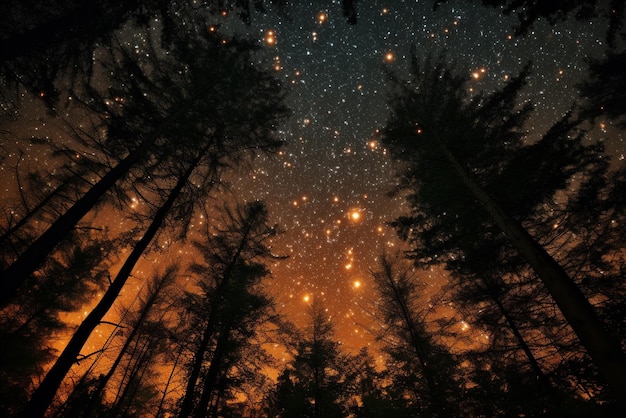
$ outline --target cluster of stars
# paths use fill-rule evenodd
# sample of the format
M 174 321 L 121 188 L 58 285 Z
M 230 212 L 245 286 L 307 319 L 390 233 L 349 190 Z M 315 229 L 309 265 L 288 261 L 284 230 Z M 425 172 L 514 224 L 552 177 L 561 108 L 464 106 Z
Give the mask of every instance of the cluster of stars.
M 316 21 L 320 24 L 322 24 L 326 23 L 328 19 L 328 15 L 327 12 L 323 11 L 322 11 L 318 13 L 316 17 Z
M 481 78 L 487 74 L 487 69 L 486 67 L 482 67 L 472 72 L 471 75 L 472 79 L 477 80 L 481 79 Z
M 264 41 L 265 45 L 268 46 L 275 46 L 277 42 L 276 32 L 272 29 L 270 29 L 265 32 Z

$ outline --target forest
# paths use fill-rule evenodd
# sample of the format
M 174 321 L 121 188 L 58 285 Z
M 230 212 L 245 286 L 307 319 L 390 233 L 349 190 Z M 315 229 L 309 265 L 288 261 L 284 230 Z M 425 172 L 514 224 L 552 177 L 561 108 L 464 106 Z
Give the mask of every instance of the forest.
M 131 0 L 7 0 L 0 9 L 0 416 L 27 417 L 597 417 L 626 416 L 626 232 L 626 164 L 607 150 L 612 140 L 598 139 L 595 131 L 621 138 L 626 126 L 626 54 L 625 3 L 618 0 L 543 2 L 527 0 L 432 0 L 431 12 L 458 2 L 515 17 L 514 37 L 526 37 L 539 22 L 601 22 L 604 35 L 602 57 L 585 60 L 585 80 L 576 86 L 577 100 L 536 139 L 529 142 L 527 125 L 536 113 L 535 103 L 524 94 L 533 66 L 530 61 L 496 88 L 475 93 L 467 74 L 445 50 L 427 54 L 413 46 L 405 57 L 407 72 L 385 67 L 383 76 L 388 112 L 376 138 L 394 163 L 396 175 L 389 199 L 401 197 L 407 210 L 388 224 L 403 245 L 380 253 L 370 274 L 373 326 L 368 329 L 372 344 L 349 351 L 337 336 L 337 320 L 320 297 L 307 304 L 304 324 L 296 323 L 278 307 L 271 268 L 289 255 L 274 251 L 273 240 L 285 232 L 261 196 L 242 201 L 228 182 L 263 161 L 276 161 L 286 145 L 282 135 L 292 116 L 287 83 L 275 73 L 259 42 L 210 23 L 229 15 L 235 26 L 249 27 L 259 15 L 296 15 L 299 8 L 284 0 Z M 341 26 L 359 26 L 362 1 L 319 1 L 320 6 L 342 17 Z M 427 303 L 421 271 L 444 269 L 448 280 Z M 26 134 L 26 120 L 35 114 L 48 128 L 39 135 Z M 459 329 L 458 316 L 489 337 L 476 341 Z M 166 260 L 165 267 L 149 269 L 146 260 Z

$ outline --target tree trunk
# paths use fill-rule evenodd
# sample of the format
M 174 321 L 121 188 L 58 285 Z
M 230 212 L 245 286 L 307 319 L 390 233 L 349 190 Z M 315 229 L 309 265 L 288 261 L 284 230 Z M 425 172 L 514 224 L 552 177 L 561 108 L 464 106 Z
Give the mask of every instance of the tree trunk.
M 28 208 L 25 198 L 22 198 L 22 203 L 27 211 L 23 217 L 12 226 L 7 229 L 0 237 L 0 244 L 7 240 L 21 228 L 25 225 L 42 209 L 52 200 L 56 197 L 71 183 L 71 179 L 67 178 L 53 190 L 48 193 L 43 199 L 32 208 Z M 16 168 L 16 177 L 19 177 L 19 173 Z M 22 194 L 21 189 L 19 194 Z M 20 184 L 17 185 L 21 188 Z
M 190 375 L 187 381 L 185 393 L 178 415 L 179 418 L 187 418 L 192 413 L 196 384 L 199 377 L 204 359 L 204 355 L 208 348 L 209 343 L 213 334 L 215 319 L 215 308 L 213 305 L 204 331 L 202 339 L 194 355 L 194 359 Z
M 154 350 L 154 343 L 148 339 L 141 342 L 142 346 L 139 346 L 140 341 L 138 341 L 131 353 L 129 362 L 126 366 L 123 377 L 117 391 L 112 410 L 112 415 L 118 417 L 129 416 L 125 412 L 129 407 L 141 384 L 143 377 L 149 366 L 149 360 Z
M 208 146 L 196 158 L 190 165 L 185 173 L 179 178 L 177 183 L 162 206 L 158 209 L 152 222 L 127 259 L 101 300 L 80 325 L 55 363 L 39 386 L 32 395 L 22 414 L 23 418 L 33 418 L 42 417 L 52 402 L 57 390 L 79 354 L 82 348 L 91 334 L 114 303 L 139 259 L 159 230 L 167 215 L 186 184 L 192 173 L 197 167 Z
M 146 138 L 142 141 L 140 145 L 108 172 L 62 215 L 37 239 L 22 253 L 18 259 L 2 272 L 2 280 L 0 280 L 0 308 L 6 306 L 15 294 L 20 286 L 38 269 L 55 247 L 97 203 L 116 182 L 128 173 L 133 166 L 143 158 L 168 126 L 182 117 L 187 110 L 186 106 L 182 106 L 176 113 L 168 118 Z
M 495 223 L 535 271 L 551 295 L 567 321 L 574 331 L 592 359 L 621 407 L 626 406 L 626 356 L 617 341 L 613 339 L 597 316 L 592 306 L 578 287 L 565 271 L 523 227 L 520 223 L 511 218 L 487 192 L 470 177 L 446 145 L 438 140 L 438 145 L 459 177 L 489 214 Z
M 487 291 L 505 320 L 511 331 L 517 340 L 519 346 L 527 357 L 528 361 L 538 380 L 541 384 L 543 389 L 549 390 L 553 389 L 550 381 L 543 371 L 537 360 L 525 340 L 512 317 L 499 298 L 493 288 L 493 285 L 484 280 L 483 282 L 487 288 Z
M 101 398 L 102 393 L 121 362 L 124 356 L 127 352 L 147 317 L 152 307 L 156 302 L 159 295 L 164 286 L 165 280 L 167 280 L 167 276 L 164 276 L 157 285 L 156 289 L 152 292 L 142 308 L 140 316 L 116 357 L 112 365 L 105 375 L 100 379 L 96 388 L 92 393 L 91 399 L 88 404 L 84 409 L 85 413 L 90 414 L 93 407 L 96 401 Z
M 167 397 L 169 388 L 175 375 L 176 369 L 180 360 L 182 356 L 183 349 L 182 345 L 178 352 L 164 388 L 163 390 L 163 394 L 161 398 L 156 412 L 155 413 L 155 418 L 159 418 L 164 417 L 165 414 L 164 409 L 165 401 Z
M 215 388 L 219 372 L 222 371 L 222 363 L 225 353 L 225 349 L 224 347 L 230 337 L 230 320 L 229 323 L 221 333 L 218 339 L 204 383 L 201 397 L 195 414 L 195 418 L 203 418 L 207 416 L 207 412 L 211 398 Z
M 178 416 L 180 418 L 187 418 L 192 413 L 193 407 L 193 403 L 196 385 L 202 366 L 204 355 L 207 351 L 208 345 L 213 334 L 215 323 L 217 319 L 216 306 L 224 288 L 230 279 L 232 270 L 238 261 L 242 252 L 244 249 L 248 238 L 252 230 L 252 225 L 248 223 L 245 229 L 236 252 L 225 269 L 223 275 L 222 279 L 216 288 L 213 299 L 211 303 L 211 312 L 200 345 L 194 355 L 194 361 L 189 379 L 188 379 L 185 393 Z
M 409 333 L 410 339 L 410 343 L 419 361 L 428 389 L 432 404 L 431 408 L 434 413 L 434 416 L 443 417 L 446 415 L 443 408 L 433 371 L 428 363 L 427 355 L 424 350 L 422 343 L 417 330 L 409 312 L 409 308 L 406 304 L 403 296 L 399 294 L 399 290 L 393 281 L 391 275 L 388 275 L 389 284 L 393 290 L 396 301 L 401 310 L 402 315 L 402 319 Z

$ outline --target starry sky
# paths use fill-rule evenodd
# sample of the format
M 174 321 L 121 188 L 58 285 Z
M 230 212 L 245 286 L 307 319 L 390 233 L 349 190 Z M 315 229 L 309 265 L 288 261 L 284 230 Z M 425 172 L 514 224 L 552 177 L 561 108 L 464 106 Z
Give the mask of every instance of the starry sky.
M 358 25 L 348 25 L 342 15 L 340 2 L 298 2 L 298 7 L 286 8 L 287 18 L 275 14 L 255 15 L 249 29 L 218 17 L 214 22 L 220 29 L 246 33 L 264 47 L 266 63 L 287 86 L 288 102 L 294 113 L 280 133 L 287 143 L 277 159 L 257 161 L 254 170 L 234 180 L 234 188 L 242 199 L 263 198 L 268 204 L 271 216 L 286 232 L 273 243 L 277 252 L 289 254 L 289 259 L 272 266 L 274 287 L 279 304 L 296 320 L 304 316 L 305 306 L 313 298 L 322 298 L 337 326 L 337 335 L 348 349 L 358 349 L 372 339 L 365 329 L 371 326 L 372 286 L 369 273 L 377 268 L 377 257 L 384 251 L 402 251 L 402 246 L 386 223 L 405 211 L 402 197 L 389 198 L 388 193 L 395 183 L 393 163 L 378 140 L 376 131 L 384 126 L 387 115 L 385 67 L 405 75 L 411 45 L 415 45 L 419 57 L 444 52 L 467 76 L 475 92 L 492 90 L 517 73 L 531 59 L 533 71 L 522 99 L 535 102 L 536 110 L 528 126 L 528 141 L 535 139 L 566 111 L 577 97 L 575 84 L 585 76 L 584 56 L 601 56 L 604 51 L 605 24 L 601 20 L 582 23 L 571 20 L 553 27 L 540 21 L 525 38 L 513 37 L 516 16 L 504 17 L 498 10 L 454 0 L 433 13 L 431 2 L 397 1 L 360 1 Z M 416 272 L 422 280 L 435 289 L 446 279 L 443 272 Z M 622 139 L 616 132 L 608 149 L 623 159 Z M 597 134 L 604 135 L 609 127 L 603 125 Z
M 604 43 L 606 23 L 599 19 L 582 23 L 570 19 L 553 27 L 539 21 L 525 38 L 513 37 L 516 16 L 505 17 L 496 9 L 482 7 L 475 2 L 451 1 L 433 12 L 431 0 L 358 1 L 358 25 L 348 25 L 342 15 L 340 0 L 296 1 L 280 13 L 255 14 L 249 27 L 236 17 L 215 15 L 208 18 L 209 29 L 218 31 L 226 37 L 234 33 L 250 37 L 261 46 L 258 64 L 267 68 L 284 82 L 292 115 L 278 133 L 287 143 L 276 157 L 258 157 L 250 170 L 238 173 L 228 180 L 238 201 L 264 199 L 268 205 L 271 222 L 279 225 L 284 232 L 272 242 L 274 253 L 290 256 L 273 264 L 268 286 L 275 296 L 281 311 L 298 323 L 304 320 L 307 305 L 315 298 L 322 298 L 337 328 L 337 337 L 347 349 L 356 351 L 373 339 L 366 329 L 372 325 L 371 306 L 374 301 L 370 271 L 377 269 L 377 257 L 384 251 L 402 251 L 402 246 L 387 223 L 405 211 L 402 197 L 387 196 L 395 183 L 393 162 L 380 142 L 376 131 L 384 126 L 387 116 L 385 68 L 405 75 L 410 47 L 414 45 L 419 56 L 443 53 L 467 74 L 473 92 L 489 91 L 503 84 L 529 61 L 533 61 L 533 70 L 522 99 L 534 102 L 536 110 L 528 125 L 528 142 L 536 139 L 569 108 L 578 95 L 574 85 L 585 77 L 584 57 L 600 57 L 606 50 Z M 621 134 L 603 122 L 595 132 L 596 139 L 606 137 L 608 148 L 618 162 L 626 152 Z M 22 132 L 46 130 L 49 135 L 57 135 L 55 128 L 47 127 L 26 109 L 22 113 Z M 441 271 L 417 272 L 419 278 L 435 289 L 446 280 Z M 2 176 L 11 175 L 5 166 Z

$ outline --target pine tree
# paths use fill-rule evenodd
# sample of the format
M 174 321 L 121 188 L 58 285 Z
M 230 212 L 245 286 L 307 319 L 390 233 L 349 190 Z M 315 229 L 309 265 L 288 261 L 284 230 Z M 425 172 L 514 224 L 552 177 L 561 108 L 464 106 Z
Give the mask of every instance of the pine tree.
M 212 410 L 219 411 L 220 399 L 226 390 L 233 390 L 226 382 L 236 361 L 251 343 L 259 324 L 267 319 L 273 302 L 258 289 L 259 281 L 269 273 L 264 264 L 272 256 L 265 241 L 276 233 L 276 228 L 267 225 L 268 214 L 264 204 L 256 201 L 234 210 L 225 208 L 223 225 L 195 244 L 205 262 L 192 265 L 191 270 L 198 279 L 199 293 L 188 293 L 185 299 L 190 311 L 190 322 L 195 330 L 189 333 L 195 340 L 190 344 L 193 348 L 192 360 L 188 366 L 185 392 L 181 402 L 178 417 L 198 416 L 203 418 Z M 241 367 L 239 372 L 244 373 L 246 367 Z
M 293 352 L 293 360 L 289 362 L 278 378 L 277 386 L 271 395 L 269 408 L 271 416 L 288 417 L 312 417 L 316 418 L 327 417 L 342 417 L 348 414 L 349 403 L 345 396 L 349 394 L 348 383 L 345 378 L 349 372 L 349 358 L 341 349 L 340 345 L 334 338 L 334 327 L 321 301 L 314 301 L 309 309 L 309 316 L 306 329 L 302 331 L 293 330 L 291 351 Z M 299 332 L 303 335 L 294 335 Z
M 233 166 L 253 153 L 274 150 L 280 143 L 273 136 L 277 123 L 285 113 L 277 82 L 268 74 L 252 68 L 245 52 L 249 50 L 244 46 L 226 46 L 221 60 L 211 63 L 212 71 L 225 71 L 219 79 L 212 78 L 206 79 L 206 67 L 198 56 L 198 44 L 190 40 L 181 41 L 180 49 L 197 58 L 185 72 L 191 85 L 201 84 L 193 96 L 212 88 L 217 88 L 221 94 L 213 94 L 204 101 L 197 97 L 192 100 L 196 106 L 175 110 L 187 125 L 171 125 L 167 129 L 179 129 L 178 134 L 185 136 L 179 143 L 171 144 L 172 148 L 160 147 L 159 152 L 170 152 L 168 165 L 159 165 L 161 172 L 170 173 L 168 177 L 160 177 L 165 195 L 162 201 L 155 204 L 156 209 L 146 230 L 131 252 L 102 298 L 76 331 L 62 353 L 32 396 L 24 412 L 25 416 L 41 416 L 49 406 L 60 384 L 74 362 L 86 340 L 115 301 L 140 257 L 146 250 L 172 211 L 177 210 L 191 217 L 193 209 L 220 181 L 223 171 Z M 194 180 L 199 180 L 193 190 L 188 186 Z M 177 92 L 171 89 L 169 94 L 178 95 L 188 91 Z M 156 145 L 159 138 L 152 139 L 147 142 Z M 197 41 L 207 49 L 212 46 Z M 171 139 L 179 137 L 172 132 Z M 175 184 L 167 188 L 168 181 Z M 213 45 L 219 49 L 223 46 Z
M 455 365 L 452 356 L 442 345 L 437 343 L 427 330 L 423 313 L 418 304 L 420 286 L 415 277 L 411 275 L 409 270 L 400 266 L 400 261 L 393 260 L 389 255 L 383 254 L 380 259 L 380 269 L 372 274 L 375 284 L 377 299 L 377 309 L 382 331 L 378 337 L 391 360 L 390 365 L 392 379 L 397 386 L 396 391 L 410 393 L 413 409 L 429 416 L 448 416 L 452 413 L 448 406 L 454 402 L 451 389 L 455 387 L 454 374 Z
M 516 109 L 517 95 L 524 82 L 527 69 L 507 83 L 503 88 L 488 96 L 470 96 L 466 87 L 467 80 L 445 64 L 443 59 L 419 62 L 413 50 L 410 82 L 401 81 L 391 73 L 390 80 L 393 92 L 390 100 L 391 112 L 383 133 L 383 141 L 396 159 L 403 162 L 400 187 L 410 191 L 407 198 L 413 212 L 411 216 L 399 219 L 395 224 L 402 236 L 410 240 L 415 250 L 412 255 L 418 263 L 439 263 L 454 264 L 454 260 L 461 260 L 482 240 L 498 239 L 502 236 L 534 270 L 610 386 L 616 399 L 626 398 L 626 358 L 619 345 L 607 331 L 587 299 L 561 266 L 521 224 L 544 201 L 566 187 L 571 176 L 588 165 L 587 152 L 575 135 L 573 142 L 568 136 L 572 123 L 567 115 L 536 145 L 524 146 L 522 126 L 531 109 L 529 104 Z M 555 154 L 556 159 L 537 158 L 536 151 L 543 148 L 567 150 L 564 155 Z M 430 243 L 441 252 L 433 252 Z
M 16 293 L 18 289 L 76 224 L 122 179 L 138 168 L 148 175 L 155 170 L 167 171 L 167 163 L 175 163 L 189 153 L 208 146 L 204 161 L 212 159 L 215 170 L 224 158 L 230 159 L 229 164 L 235 163 L 243 150 L 254 152 L 275 149 L 281 142 L 268 138 L 286 112 L 282 102 L 283 97 L 279 83 L 268 74 L 250 66 L 249 55 L 253 49 L 250 44 L 236 40 L 224 46 L 220 40 L 209 37 L 205 39 L 181 39 L 167 60 L 150 53 L 147 63 L 136 62 L 129 52 L 120 51 L 123 57 L 122 68 L 114 73 L 126 76 L 112 90 L 113 97 L 123 98 L 123 104 L 110 107 L 102 96 L 95 103 L 106 116 L 108 135 L 106 146 L 111 154 L 126 155 L 64 213 L 7 268 L 2 273 L 0 305 L 5 305 Z

